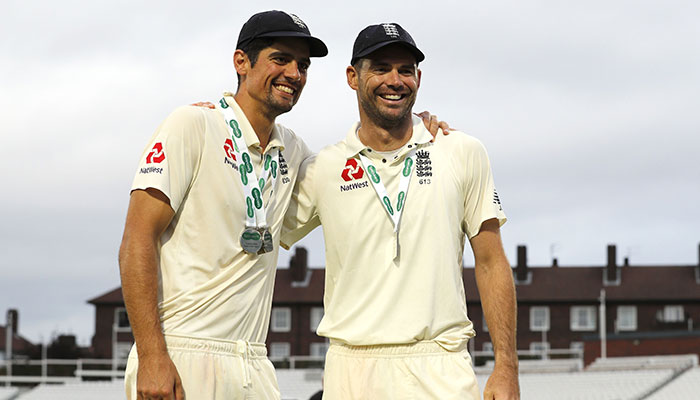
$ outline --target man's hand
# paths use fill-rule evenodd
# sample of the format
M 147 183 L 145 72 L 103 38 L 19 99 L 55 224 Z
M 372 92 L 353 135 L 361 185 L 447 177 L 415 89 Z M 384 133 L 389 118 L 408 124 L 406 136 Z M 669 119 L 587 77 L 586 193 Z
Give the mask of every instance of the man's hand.
M 420 117 L 423 121 L 426 128 L 432 135 L 434 139 L 437 135 L 440 128 L 444 135 L 449 135 L 449 131 L 453 130 L 449 126 L 447 122 L 443 121 L 438 121 L 437 116 L 431 115 L 428 111 L 424 111 L 420 113 L 415 113 L 416 116 Z
M 149 356 L 139 357 L 139 361 L 137 376 L 137 400 L 184 400 L 184 393 L 181 380 L 175 366 L 167 353 L 158 353 L 160 354 Z
M 215 109 L 215 105 L 213 103 L 207 102 L 199 102 L 191 104 L 191 106 L 195 106 L 207 108 L 211 109 Z
M 517 372 L 511 368 L 496 366 L 486 383 L 484 391 L 484 400 L 519 400 L 520 398 L 518 379 Z

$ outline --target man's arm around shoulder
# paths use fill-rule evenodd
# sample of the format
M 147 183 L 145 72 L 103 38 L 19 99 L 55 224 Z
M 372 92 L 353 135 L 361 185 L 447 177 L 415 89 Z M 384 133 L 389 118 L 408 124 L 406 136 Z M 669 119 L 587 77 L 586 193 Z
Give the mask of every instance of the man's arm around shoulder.
M 158 298 L 158 245 L 160 236 L 170 223 L 174 214 L 167 197 L 158 190 L 149 188 L 145 190 L 134 190 L 131 195 L 126 221 L 124 234 L 119 253 L 119 261 L 123 295 L 134 337 L 138 354 L 137 398 L 184 399 L 182 384 L 178 373 L 167 352 L 157 308 Z
M 479 233 L 470 240 L 475 259 L 475 273 L 483 310 L 494 347 L 495 357 L 495 367 L 484 388 L 484 400 L 519 400 L 518 363 L 516 344 L 516 297 L 511 268 L 505 256 L 501 240 L 498 220 L 494 218 L 483 222 Z

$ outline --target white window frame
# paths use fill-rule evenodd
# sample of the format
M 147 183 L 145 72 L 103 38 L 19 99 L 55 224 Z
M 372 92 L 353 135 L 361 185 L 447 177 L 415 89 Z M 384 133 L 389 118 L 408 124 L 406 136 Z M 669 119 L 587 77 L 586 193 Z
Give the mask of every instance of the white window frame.
M 128 359 L 129 354 L 132 347 L 133 343 L 129 342 L 116 342 L 115 344 L 113 358 L 120 360 L 124 360 Z
M 270 345 L 270 358 L 274 358 L 276 359 L 289 357 L 291 354 L 291 346 L 289 342 L 271 342 Z
M 530 308 L 530 319 L 529 323 L 530 327 L 530 331 L 541 332 L 550 330 L 550 310 L 548 306 L 534 306 Z M 542 318 L 536 318 L 536 312 L 543 312 Z M 541 323 L 535 323 L 541 321 Z
M 310 311 L 310 328 L 311 332 L 316 332 L 317 329 L 320 322 L 324 315 L 324 308 L 322 307 L 312 307 Z
M 682 322 L 685 320 L 684 309 L 683 305 L 666 305 L 663 310 L 663 321 L 671 323 L 678 322 Z
M 544 352 L 548 352 L 551 348 L 551 347 L 549 342 L 531 342 L 529 346 L 530 352 L 533 353 L 539 354 Z
M 482 351 L 489 352 L 493 353 L 493 346 L 492 342 L 484 342 L 482 346 Z
M 325 357 L 326 353 L 327 352 L 329 347 L 329 343 L 327 342 L 311 342 L 309 348 L 309 356 Z
M 597 327 L 596 316 L 596 306 L 571 306 L 570 311 L 570 327 L 571 331 L 595 331 Z M 584 320 L 582 324 L 580 317 L 583 317 Z
M 485 314 L 482 313 L 482 323 L 483 331 L 485 332 L 489 332 L 488 326 L 486 321 Z
M 584 350 L 584 342 L 580 341 L 571 341 L 569 345 L 570 350 L 583 352 Z
M 619 331 L 637 331 L 637 307 L 633 305 L 622 305 L 617 307 L 617 311 L 616 328 Z
M 127 312 L 125 307 L 116 307 L 114 313 L 113 328 L 115 332 L 131 332 L 130 321 L 129 321 Z M 119 326 L 120 318 L 122 312 L 126 318 L 128 325 L 126 326 Z
M 291 308 L 287 307 L 272 307 L 270 329 L 273 332 L 291 332 Z

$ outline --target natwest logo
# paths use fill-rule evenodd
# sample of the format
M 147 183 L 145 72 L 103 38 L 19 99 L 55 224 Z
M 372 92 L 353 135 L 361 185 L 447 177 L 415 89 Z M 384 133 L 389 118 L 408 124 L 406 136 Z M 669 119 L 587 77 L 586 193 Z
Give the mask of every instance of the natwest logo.
M 157 164 L 162 162 L 165 158 L 165 154 L 163 150 L 162 142 L 157 142 L 149 153 L 146 158 L 146 164 L 156 163 Z
M 356 179 L 361 179 L 364 175 L 364 171 L 358 163 L 356 159 L 348 159 L 341 174 L 342 179 L 347 182 Z
M 227 157 L 233 160 L 234 161 L 236 161 L 236 156 L 234 150 L 234 146 L 231 138 L 227 138 L 229 139 L 226 139 L 223 147 L 225 151 Z

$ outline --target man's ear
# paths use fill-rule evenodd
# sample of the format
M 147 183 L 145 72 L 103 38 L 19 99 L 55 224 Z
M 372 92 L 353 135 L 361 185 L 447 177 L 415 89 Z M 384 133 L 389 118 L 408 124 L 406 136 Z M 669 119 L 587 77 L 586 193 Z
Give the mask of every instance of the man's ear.
M 250 68 L 250 62 L 248 57 L 246 53 L 239 49 L 236 49 L 233 55 L 233 63 L 235 68 L 238 75 L 245 76 Z
M 358 71 L 352 66 L 348 66 L 346 69 L 346 76 L 348 85 L 354 90 L 358 90 Z
M 417 90 L 420 86 L 422 71 L 419 69 L 417 69 Z

